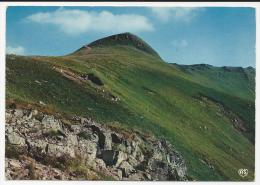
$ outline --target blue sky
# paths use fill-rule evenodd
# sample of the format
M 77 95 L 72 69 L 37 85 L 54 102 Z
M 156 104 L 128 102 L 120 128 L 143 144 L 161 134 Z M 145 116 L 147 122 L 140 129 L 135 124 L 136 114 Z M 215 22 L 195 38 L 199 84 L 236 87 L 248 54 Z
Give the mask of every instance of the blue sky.
M 130 32 L 136 34 L 152 46 L 161 56 L 166 62 L 175 62 L 181 64 L 192 64 L 205 63 L 217 66 L 255 66 L 255 10 L 252 8 L 227 8 L 219 7 L 197 8 L 168 8 L 134 7 L 8 7 L 7 12 L 7 53 L 13 53 L 27 55 L 62 55 L 70 53 L 78 49 L 83 45 L 103 37 L 113 34 L 124 32 Z

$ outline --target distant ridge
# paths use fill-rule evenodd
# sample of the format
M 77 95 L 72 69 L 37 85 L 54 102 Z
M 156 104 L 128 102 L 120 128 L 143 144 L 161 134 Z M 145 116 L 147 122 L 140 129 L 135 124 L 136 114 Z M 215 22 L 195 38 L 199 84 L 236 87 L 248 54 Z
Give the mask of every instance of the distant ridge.
M 255 72 L 255 68 L 251 66 L 245 67 L 229 66 L 215 66 L 208 64 L 200 63 L 202 64 L 182 64 L 174 63 L 170 63 L 170 65 L 173 65 L 179 68 L 186 69 L 198 69 L 203 70 L 213 68 L 217 68 L 222 69 L 226 71 L 243 72 L 245 70 L 250 70 L 251 72 Z

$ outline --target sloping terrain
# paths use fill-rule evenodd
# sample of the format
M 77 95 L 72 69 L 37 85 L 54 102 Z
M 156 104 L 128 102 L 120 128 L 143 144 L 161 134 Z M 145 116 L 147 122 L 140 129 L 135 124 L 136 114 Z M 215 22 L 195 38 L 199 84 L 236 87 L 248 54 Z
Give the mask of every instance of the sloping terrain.
M 101 39 L 83 47 L 71 54 L 59 57 L 25 56 L 7 55 L 6 62 L 6 96 L 7 106 L 20 105 L 37 109 L 50 114 L 60 113 L 64 116 L 76 115 L 91 118 L 105 125 L 120 125 L 129 130 L 133 129 L 154 135 L 158 138 L 163 138 L 170 142 L 183 157 L 187 167 L 187 179 L 192 180 L 254 180 L 254 167 L 255 89 L 254 83 L 255 69 L 249 68 L 215 67 L 203 64 L 187 66 L 165 63 L 149 45 L 136 36 L 128 33 Z M 248 169 L 249 175 L 243 178 L 238 175 L 238 170 L 242 168 Z

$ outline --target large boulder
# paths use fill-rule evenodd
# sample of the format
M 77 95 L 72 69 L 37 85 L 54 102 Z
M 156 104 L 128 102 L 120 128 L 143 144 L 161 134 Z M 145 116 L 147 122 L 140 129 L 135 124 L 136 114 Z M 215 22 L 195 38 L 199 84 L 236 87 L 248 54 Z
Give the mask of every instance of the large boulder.
M 24 112 L 23 109 L 15 109 L 14 112 L 14 116 L 18 118 L 22 118 L 24 116 Z
M 115 166 L 117 167 L 124 161 L 128 159 L 128 155 L 125 153 L 121 151 L 119 151 L 117 157 Z
M 113 150 L 104 150 L 102 151 L 101 152 L 101 156 L 100 156 L 106 164 L 106 165 L 111 166 L 116 164 L 116 160 L 117 152 Z
M 18 133 L 13 132 L 7 135 L 7 140 L 10 144 L 14 145 L 21 146 L 21 147 L 26 145 L 26 143 L 25 139 L 17 134 Z
M 42 120 L 43 121 L 41 121 L 45 129 L 58 130 L 62 130 L 62 128 L 60 122 L 53 117 L 55 116 L 51 116 L 45 115 Z
M 37 156 L 42 157 L 43 154 L 46 154 L 46 148 L 48 143 L 42 140 L 34 140 L 28 139 L 27 141 L 29 149 L 30 154 L 33 155 Z
M 26 140 L 15 132 L 13 132 L 5 135 L 6 137 L 6 153 L 5 155 L 10 157 L 12 156 L 14 156 L 19 157 L 17 156 L 23 154 L 27 153 L 28 149 L 28 147 L 26 143 Z
M 5 132 L 6 134 L 10 134 L 13 133 L 13 127 L 8 124 L 9 125 L 5 125 Z
M 79 140 L 78 145 L 78 149 L 81 156 L 81 157 L 86 158 L 89 160 L 94 160 L 96 158 L 97 150 L 97 143 L 92 141 L 86 140 Z
M 105 136 L 104 147 L 103 149 L 106 150 L 112 150 L 112 140 L 111 133 L 109 132 L 105 132 L 104 135 Z

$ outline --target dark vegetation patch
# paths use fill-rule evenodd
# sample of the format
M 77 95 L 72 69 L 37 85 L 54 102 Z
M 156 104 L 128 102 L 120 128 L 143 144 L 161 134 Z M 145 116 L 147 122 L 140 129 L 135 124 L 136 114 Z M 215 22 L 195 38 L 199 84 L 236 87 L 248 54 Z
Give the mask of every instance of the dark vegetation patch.
M 222 67 L 225 71 L 230 72 L 238 72 L 243 73 L 243 68 L 241 67 L 233 67 L 225 66 L 223 67 Z
M 83 78 L 86 80 L 88 80 L 95 84 L 99 86 L 103 86 L 104 84 L 99 77 L 98 77 L 94 74 L 92 73 L 88 73 L 90 74 L 82 75 L 82 79 Z
M 156 94 L 156 92 L 144 86 L 141 87 L 149 94 Z
M 116 135 L 118 134 L 113 133 L 111 134 L 112 140 L 112 142 L 118 144 L 122 143 L 122 140 Z
M 79 133 L 78 136 L 84 139 L 89 140 L 91 139 L 91 135 L 87 132 L 83 131 Z

